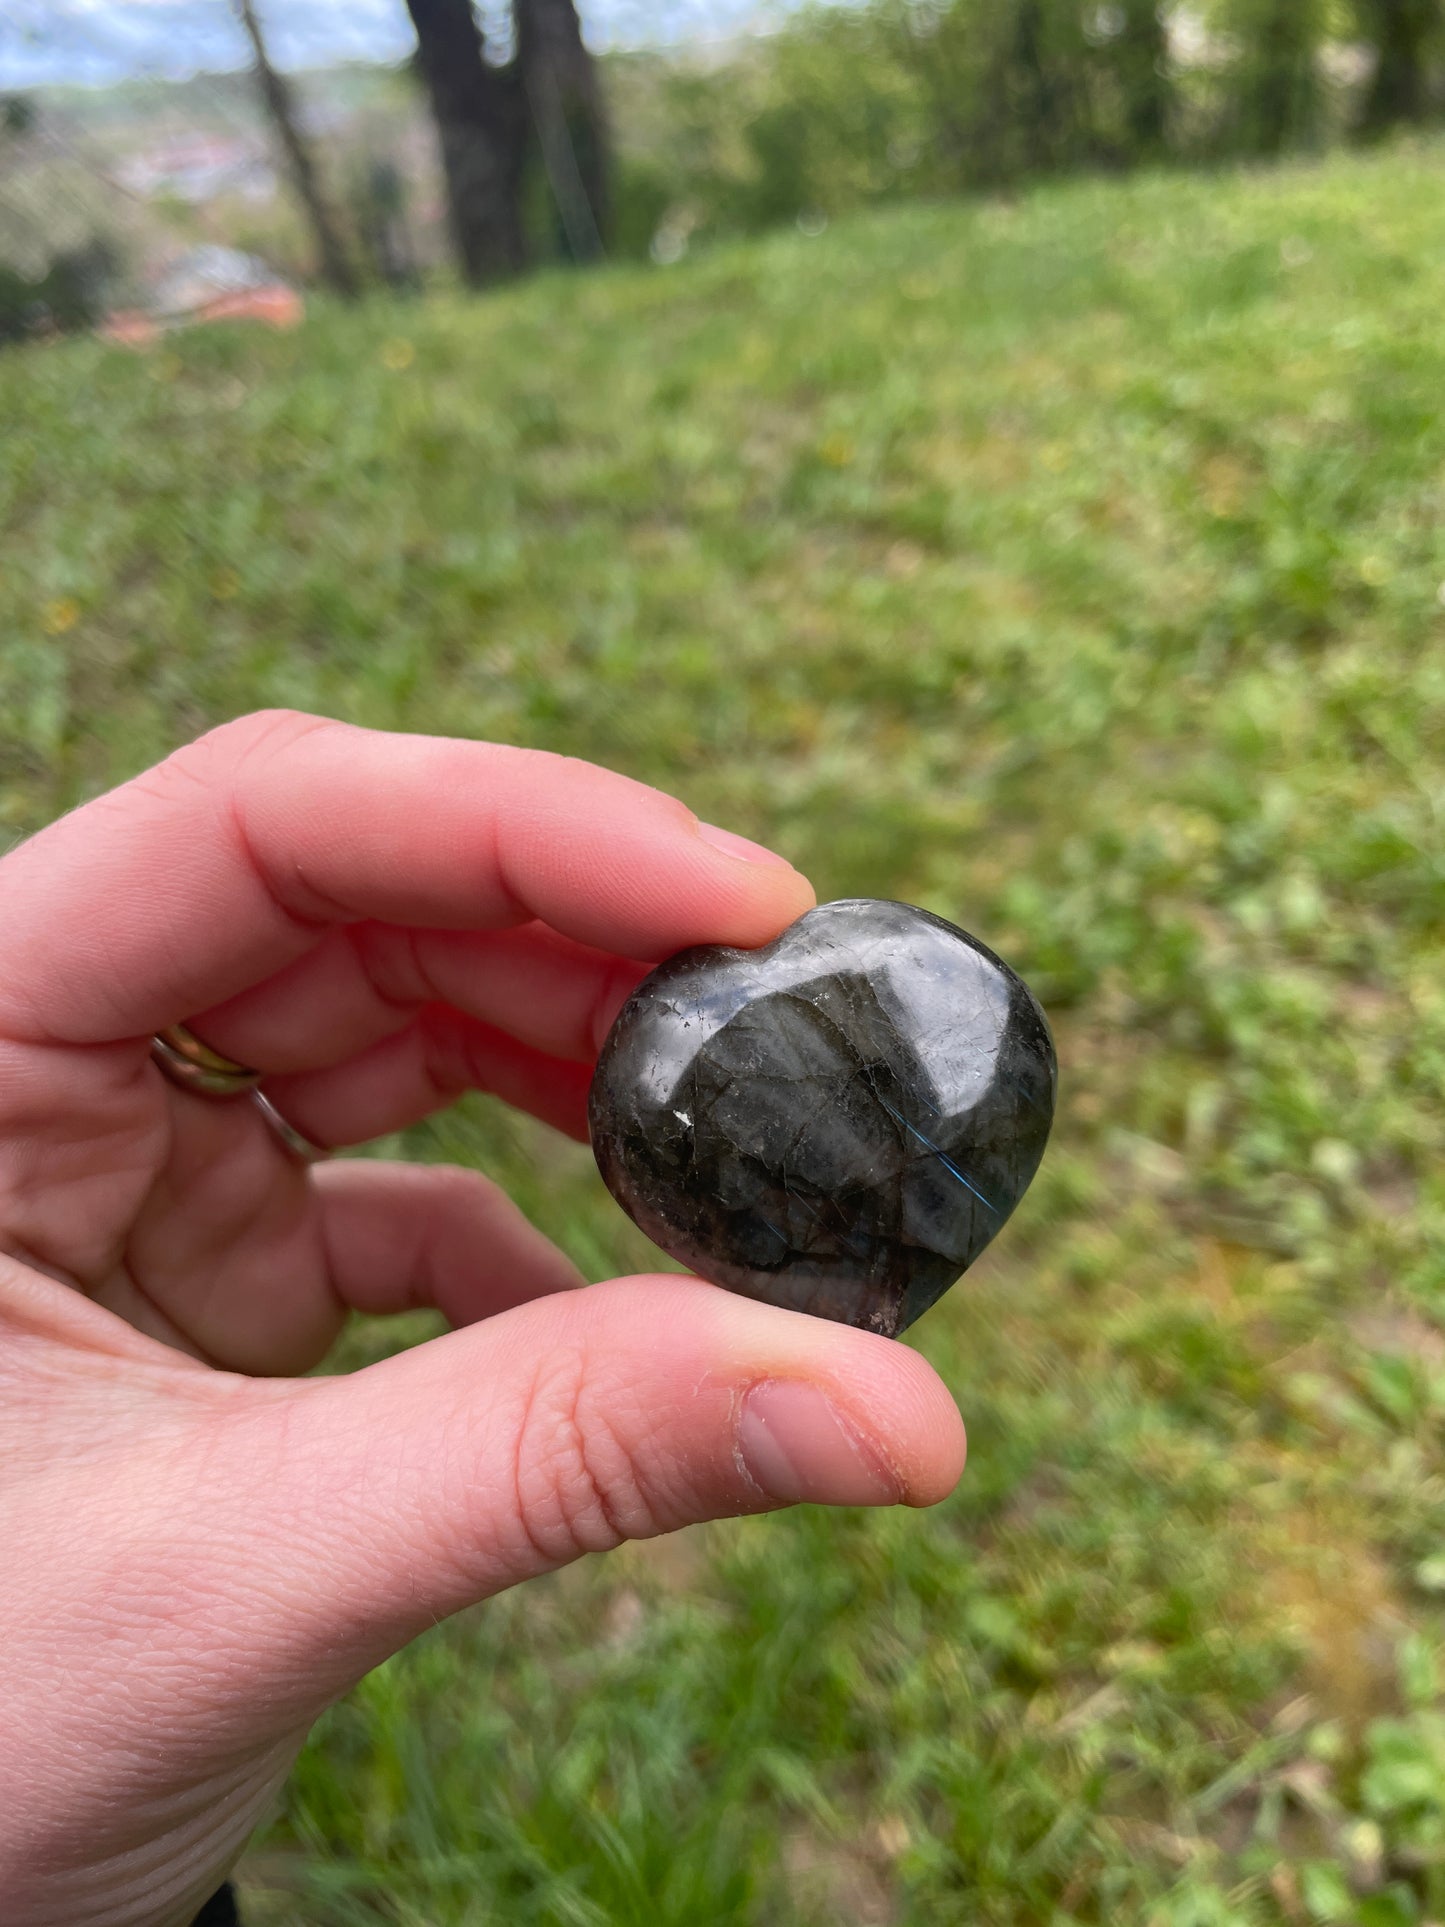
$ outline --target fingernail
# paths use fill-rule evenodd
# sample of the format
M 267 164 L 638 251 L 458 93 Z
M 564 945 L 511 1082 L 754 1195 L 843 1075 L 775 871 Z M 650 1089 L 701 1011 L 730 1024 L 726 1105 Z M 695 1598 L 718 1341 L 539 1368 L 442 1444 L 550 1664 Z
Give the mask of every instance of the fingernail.
M 745 1397 L 738 1422 L 737 1441 L 743 1463 L 755 1483 L 770 1496 L 785 1503 L 808 1502 L 841 1505 L 882 1505 L 902 1502 L 901 1486 L 820 1389 L 803 1381 L 767 1381 L 753 1387 Z
M 738 834 L 711 824 L 699 822 L 696 830 L 701 839 L 732 857 L 747 862 L 779 868 L 794 868 L 785 858 L 761 845 Z

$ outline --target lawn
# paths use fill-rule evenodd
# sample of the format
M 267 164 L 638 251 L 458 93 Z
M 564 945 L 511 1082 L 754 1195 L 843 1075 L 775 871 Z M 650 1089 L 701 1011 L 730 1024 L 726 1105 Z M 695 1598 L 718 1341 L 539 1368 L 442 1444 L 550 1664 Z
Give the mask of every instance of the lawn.
M 931 1515 L 804 1512 L 694 1531 L 585 1564 L 437 1629 L 325 1719 L 243 1880 L 256 1927 L 901 1927 L 1439 1921 L 1445 1904 L 1445 147 L 1282 171 L 1066 185 L 1009 202 L 929 207 L 724 251 L 673 269 L 548 277 L 494 298 L 318 310 L 295 336 L 203 330 L 145 357 L 82 342 L 0 357 L 0 836 L 18 836 L 220 718 L 269 703 L 577 752 L 674 789 L 704 816 L 777 843 L 830 895 L 911 898 L 975 930 L 1028 975 L 1056 1026 L 1063 1110 L 1041 1177 L 993 1252 L 910 1336 L 958 1392 L 973 1446 L 961 1490 Z M 655 1263 L 580 1151 L 476 1098 L 409 1140 L 413 1155 L 486 1165 L 595 1278 Z M 426 1332 L 415 1322 L 350 1334 L 349 1363 Z

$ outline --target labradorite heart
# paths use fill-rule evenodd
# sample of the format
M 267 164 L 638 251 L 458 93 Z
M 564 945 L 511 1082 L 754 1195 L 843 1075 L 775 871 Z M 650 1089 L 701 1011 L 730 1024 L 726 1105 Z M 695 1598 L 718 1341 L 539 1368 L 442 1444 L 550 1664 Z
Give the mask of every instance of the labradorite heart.
M 1047 1022 L 1026 984 L 988 948 L 941 918 L 905 904 L 861 898 L 821 904 L 760 950 L 700 947 L 678 954 L 648 976 L 622 1009 L 600 1056 L 589 1099 L 592 1143 L 603 1178 L 620 1204 L 650 1238 L 701 1276 L 749 1296 L 894 1336 L 927 1310 L 987 1246 L 1012 1212 L 1039 1166 L 1052 1120 L 1057 1066 Z

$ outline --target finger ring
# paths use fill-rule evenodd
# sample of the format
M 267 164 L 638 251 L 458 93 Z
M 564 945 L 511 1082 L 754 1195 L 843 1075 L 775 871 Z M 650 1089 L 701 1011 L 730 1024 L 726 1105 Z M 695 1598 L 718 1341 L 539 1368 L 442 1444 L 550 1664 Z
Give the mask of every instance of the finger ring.
M 151 1055 L 164 1074 L 179 1087 L 210 1097 L 227 1098 L 242 1096 L 253 1090 L 263 1073 L 237 1063 L 209 1047 L 183 1024 L 174 1024 L 155 1034 L 151 1041 Z
M 257 1087 L 264 1073 L 238 1063 L 205 1044 L 183 1024 L 173 1025 L 152 1036 L 151 1055 L 163 1073 L 177 1086 L 201 1095 L 223 1099 L 249 1096 L 266 1123 L 288 1153 L 299 1162 L 310 1164 L 331 1157 L 331 1151 L 312 1142 L 281 1115 L 272 1102 Z
M 267 1096 L 257 1088 L 251 1091 L 252 1100 L 266 1122 L 288 1153 L 300 1162 L 310 1164 L 325 1160 L 333 1156 L 331 1151 L 314 1143 L 282 1116 Z

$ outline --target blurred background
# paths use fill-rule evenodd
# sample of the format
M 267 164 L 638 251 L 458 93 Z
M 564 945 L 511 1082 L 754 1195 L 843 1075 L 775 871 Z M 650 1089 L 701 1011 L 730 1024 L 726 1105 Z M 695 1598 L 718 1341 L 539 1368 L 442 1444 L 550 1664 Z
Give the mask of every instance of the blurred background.
M 549 747 L 610 763 L 787 852 L 821 891 L 913 899 L 972 929 L 1025 972 L 1056 1026 L 1063 1110 L 1044 1170 L 997 1247 L 910 1337 L 958 1392 L 973 1447 L 959 1494 L 930 1515 L 797 1514 L 694 1531 L 587 1563 L 435 1630 L 327 1717 L 240 1878 L 255 1927 L 700 1927 L 1031 1927 L 1035 1923 L 1418 1925 L 1445 1920 L 1445 35 L 1440 0 L 883 0 L 783 9 L 619 0 L 276 0 L 0 0 L 0 838 L 15 840 L 214 722 L 264 704 Z M 601 1190 L 587 1153 L 477 1097 L 407 1139 L 409 1155 L 485 1165 L 594 1278 L 658 1261 Z M 351 1332 L 342 1366 L 427 1335 L 422 1318 Z

